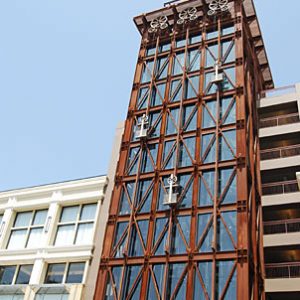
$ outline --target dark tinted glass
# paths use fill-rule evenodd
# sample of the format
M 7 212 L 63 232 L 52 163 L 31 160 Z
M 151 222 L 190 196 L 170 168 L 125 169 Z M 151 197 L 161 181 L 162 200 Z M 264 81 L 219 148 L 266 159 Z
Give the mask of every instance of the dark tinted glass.
M 85 263 L 70 263 L 67 276 L 66 283 L 81 283 L 82 281 L 85 265 Z
M 3 267 L 5 266 L 1 267 L 0 268 L 0 284 L 3 285 L 7 285 L 12 284 L 12 283 L 16 268 L 16 266 L 9 266 Z
M 32 271 L 33 265 L 25 265 L 20 267 L 16 281 L 16 284 L 28 284 L 30 280 L 31 273 Z
M 56 284 L 62 283 L 65 268 L 65 264 L 50 264 L 48 267 L 47 275 L 46 276 L 45 283 Z

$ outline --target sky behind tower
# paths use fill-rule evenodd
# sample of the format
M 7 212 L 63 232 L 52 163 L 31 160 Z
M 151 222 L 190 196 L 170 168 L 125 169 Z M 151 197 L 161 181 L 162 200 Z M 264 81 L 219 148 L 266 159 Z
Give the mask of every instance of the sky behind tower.
M 159 0 L 145 1 L 136 0 L 126 1 L 80 0 L 10 0 L 0 2 L 0 101 L 1 105 L 0 132 L 1 141 L 0 154 L 0 190 L 16 188 L 98 175 L 106 173 L 117 122 L 125 119 L 140 41 L 140 37 L 132 21 L 133 16 L 161 7 L 164 2 Z M 300 48 L 298 33 L 300 22 L 298 15 L 300 8 L 300 0 L 275 1 L 271 0 L 255 0 L 256 7 L 276 87 L 293 84 L 300 81 L 298 71 L 300 63 L 297 58 Z

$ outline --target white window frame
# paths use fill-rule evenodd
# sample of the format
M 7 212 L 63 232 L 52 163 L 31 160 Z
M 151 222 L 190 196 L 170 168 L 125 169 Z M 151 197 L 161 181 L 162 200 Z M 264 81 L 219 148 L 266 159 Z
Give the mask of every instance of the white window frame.
M 21 285 L 27 285 L 30 283 L 26 284 L 18 284 L 16 283 L 18 275 L 19 275 L 20 268 L 24 266 L 32 266 L 32 270 L 31 273 L 32 275 L 33 268 L 33 264 L 23 264 L 19 265 L 13 264 L 15 265 L 2 265 L 0 266 L 1 268 L 12 267 L 16 267 L 12 282 L 11 284 L 6 284 L 8 285 L 4 284 L 6 285 L 0 283 L 0 286 L 4 286 Z M 31 278 L 31 275 L 30 276 Z
M 11 250 L 17 249 L 18 248 L 13 248 L 9 249 L 8 247 L 12 236 L 12 233 L 16 231 L 24 230 L 28 231 L 26 233 L 25 240 L 25 244 L 21 249 L 27 248 L 31 230 L 34 229 L 40 229 L 42 228 L 44 230 L 47 218 L 46 217 L 45 222 L 43 225 L 39 224 L 37 225 L 33 225 L 34 219 L 36 215 L 37 212 L 42 211 L 47 211 L 48 213 L 48 208 L 46 208 L 42 209 L 21 211 L 17 211 L 15 215 L 14 221 L 12 226 L 10 229 L 10 231 L 6 246 L 6 249 Z M 29 225 L 25 226 L 21 226 L 15 227 L 15 223 L 19 214 L 26 213 L 28 213 L 31 212 L 31 216 L 30 220 Z
M 46 271 L 44 279 L 43 284 L 51 285 L 52 283 L 47 283 L 46 281 L 48 274 L 50 264 L 51 265 L 63 264 L 65 265 L 64 270 L 62 281 L 61 283 L 53 283 L 54 284 L 81 284 L 83 283 L 85 279 L 85 275 L 87 267 L 87 262 L 85 261 L 72 261 L 68 262 L 54 262 L 48 263 L 46 267 Z M 69 269 L 71 264 L 75 264 L 76 263 L 80 263 L 84 264 L 84 267 L 82 275 L 82 279 L 80 283 L 68 283 L 66 282 Z
M 60 211 L 59 218 L 57 223 L 56 230 L 53 242 L 54 247 L 55 246 L 62 246 L 56 244 L 57 237 L 59 228 L 63 226 L 68 226 L 74 225 L 74 228 L 72 233 L 73 235 L 72 243 L 64 245 L 65 246 L 76 245 L 76 240 L 78 233 L 79 226 L 82 224 L 92 224 L 92 231 L 93 233 L 92 238 L 93 238 L 95 231 L 95 222 L 97 217 L 98 203 L 99 202 L 93 202 L 89 203 L 86 203 L 78 204 L 67 206 L 62 206 Z M 63 211 L 65 208 L 69 208 L 72 207 L 78 207 L 77 215 L 75 221 L 63 222 L 60 221 L 61 217 L 62 217 Z M 87 220 L 80 220 L 81 213 L 83 209 L 84 205 L 85 207 L 87 205 L 95 205 L 95 215 L 93 219 Z

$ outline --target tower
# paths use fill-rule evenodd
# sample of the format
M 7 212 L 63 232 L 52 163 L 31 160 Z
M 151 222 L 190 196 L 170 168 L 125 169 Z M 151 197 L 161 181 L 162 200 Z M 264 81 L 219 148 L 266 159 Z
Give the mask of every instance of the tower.
M 233 300 L 264 299 L 261 218 L 261 203 L 258 136 L 256 102 L 260 91 L 274 87 L 257 18 L 252 0 L 218 1 L 193 0 L 168 3 L 164 8 L 133 18 L 142 37 L 115 180 L 100 267 L 96 292 L 94 299 L 162 299 L 228 299 Z

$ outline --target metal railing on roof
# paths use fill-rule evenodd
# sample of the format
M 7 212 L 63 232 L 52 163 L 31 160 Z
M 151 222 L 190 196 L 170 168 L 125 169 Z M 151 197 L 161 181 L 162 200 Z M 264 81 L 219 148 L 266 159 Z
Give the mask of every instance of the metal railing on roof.
M 296 232 L 300 232 L 300 219 L 288 219 L 284 220 L 281 220 L 264 222 L 264 234 L 266 235 L 279 234 L 293 233 Z
M 298 113 L 292 113 L 290 114 L 282 115 L 266 118 L 261 118 L 259 122 L 260 128 L 272 127 L 290 124 L 296 123 L 300 122 L 299 115 Z
M 299 191 L 298 184 L 297 180 L 290 180 L 292 181 L 273 182 L 275 183 L 262 184 L 262 194 L 264 195 L 283 194 L 294 193 Z
M 268 279 L 275 278 L 299 278 L 300 276 L 300 262 L 291 262 L 289 263 L 265 264 L 266 275 L 266 278 L 270 278 Z
M 286 86 L 273 89 L 263 91 L 261 94 L 261 98 L 265 98 L 274 97 L 280 96 L 293 93 L 296 93 L 296 85 L 288 85 L 290 86 Z
M 295 145 L 287 146 L 272 148 L 260 151 L 261 156 L 261 160 L 267 160 L 274 159 L 283 158 L 300 155 L 300 144 Z

